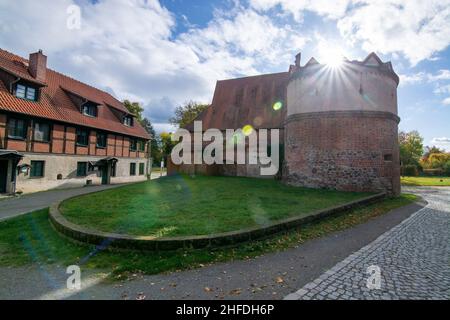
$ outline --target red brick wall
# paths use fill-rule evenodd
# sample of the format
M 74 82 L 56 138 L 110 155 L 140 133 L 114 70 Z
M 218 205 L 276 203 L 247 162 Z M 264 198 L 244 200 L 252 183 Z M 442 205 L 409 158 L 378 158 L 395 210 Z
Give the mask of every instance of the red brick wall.
M 59 154 L 64 153 L 64 135 L 65 137 L 64 130 L 64 125 L 55 124 L 53 125 L 52 136 L 52 151 L 53 153 L 57 153 Z
M 6 124 L 7 118 L 5 114 L 0 114 L 0 148 L 6 148 Z
M 109 134 L 108 133 L 107 142 L 107 155 L 110 156 L 114 156 L 115 154 L 115 135 Z
M 65 140 L 65 153 L 70 154 L 75 154 L 76 133 L 76 129 L 73 127 L 66 127 Z
M 400 179 L 398 137 L 398 122 L 394 117 L 384 116 L 359 115 L 355 113 L 336 114 L 331 116 L 318 113 L 316 115 L 308 114 L 310 116 L 299 117 L 287 123 L 286 128 L 285 154 L 286 164 L 285 179 L 290 184 L 318 188 L 330 188 L 347 191 L 385 191 L 395 194 L 400 194 Z M 385 161 L 383 156 L 387 154 L 392 155 L 394 161 Z
M 125 137 L 124 136 L 123 146 L 122 148 L 123 152 L 123 156 L 125 157 L 129 157 L 130 155 L 129 149 L 130 145 L 130 143 L 129 138 Z
M 8 139 L 7 144 L 7 149 L 21 151 L 27 151 L 26 145 L 26 141 L 18 140 Z
M 97 140 L 96 131 L 92 131 L 94 130 L 90 131 L 89 142 L 89 154 L 92 155 L 96 155 L 96 146 Z
M 50 143 L 33 142 L 33 146 L 32 151 L 35 152 L 42 153 L 46 153 L 50 152 Z
M 79 155 L 88 155 L 89 153 L 89 148 L 87 147 L 77 146 L 76 149 L 76 153 Z
M 124 156 L 123 155 L 123 139 L 125 139 L 121 136 L 117 136 L 115 142 L 115 156 L 120 157 Z

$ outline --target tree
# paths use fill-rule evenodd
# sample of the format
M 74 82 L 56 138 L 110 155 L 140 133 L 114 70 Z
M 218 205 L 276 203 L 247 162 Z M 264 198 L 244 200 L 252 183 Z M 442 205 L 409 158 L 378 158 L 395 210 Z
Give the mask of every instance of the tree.
M 176 142 L 173 142 L 171 138 L 172 136 L 172 134 L 171 133 L 163 132 L 160 135 L 160 148 L 162 156 L 162 157 L 167 165 L 167 158 L 171 153 L 173 148 L 176 144 Z
M 178 106 L 175 110 L 175 116 L 170 118 L 169 121 L 172 125 L 177 126 L 181 128 L 192 122 L 198 115 L 206 109 L 209 105 L 198 103 L 193 101 L 189 101 L 182 106 Z
M 124 106 L 128 109 L 128 111 L 132 114 L 137 118 L 139 122 L 141 122 L 143 118 L 143 113 L 144 109 L 140 104 L 139 102 L 131 102 L 128 100 L 124 100 L 123 102 Z
M 158 164 L 160 163 L 161 159 L 161 153 L 159 141 L 160 141 L 158 136 L 157 136 L 155 131 L 149 119 L 144 117 L 140 122 L 141 124 L 144 128 L 152 137 L 150 144 L 151 156 L 153 160 L 153 163 Z
M 400 158 L 402 165 L 418 165 L 421 158 L 423 154 L 423 139 L 420 135 L 418 131 L 413 131 L 409 132 L 399 132 Z
M 425 147 L 425 152 L 423 156 L 423 161 L 426 162 L 427 162 L 429 158 L 432 154 L 436 154 L 445 153 L 445 150 L 442 150 L 435 146 L 430 147 L 428 146 Z

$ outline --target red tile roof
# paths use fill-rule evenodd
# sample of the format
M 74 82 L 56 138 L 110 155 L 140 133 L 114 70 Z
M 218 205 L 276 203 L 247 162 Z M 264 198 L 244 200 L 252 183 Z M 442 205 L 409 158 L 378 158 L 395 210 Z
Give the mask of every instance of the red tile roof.
M 264 128 L 268 129 L 275 128 L 282 128 L 284 120 L 286 116 L 286 90 L 288 81 L 290 76 L 289 72 L 281 72 L 283 73 L 268 74 L 249 77 L 218 81 L 216 87 L 212 104 L 195 119 L 203 121 L 203 130 L 214 128 L 222 130 L 243 128 L 246 125 L 251 125 L 256 129 Z M 278 109 L 273 107 L 276 102 L 282 102 L 282 107 Z M 186 126 L 186 129 L 193 130 L 193 123 Z
M 0 110 L 14 112 L 42 118 L 109 131 L 146 139 L 150 139 L 150 136 L 136 120 L 133 127 L 125 126 L 111 109 L 113 108 L 127 114 L 130 114 L 123 104 L 108 93 L 83 83 L 47 68 L 46 80 L 45 84 L 34 79 L 27 70 L 28 60 L 1 49 L 0 50 L 0 69 L 28 81 L 32 81 L 41 85 L 46 85 L 41 90 L 40 98 L 38 102 L 29 101 L 18 98 L 11 94 L 2 81 L 0 81 Z M 66 91 L 68 91 L 100 105 L 98 117 L 89 117 L 82 114 L 79 109 L 72 101 L 69 97 Z

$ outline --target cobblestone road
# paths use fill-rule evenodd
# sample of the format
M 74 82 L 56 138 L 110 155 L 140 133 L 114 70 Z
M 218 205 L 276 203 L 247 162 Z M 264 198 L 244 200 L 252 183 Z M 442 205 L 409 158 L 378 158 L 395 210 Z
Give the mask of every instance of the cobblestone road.
M 419 188 L 404 188 L 402 192 L 416 193 L 428 201 L 429 205 L 416 213 L 365 247 L 351 255 L 315 280 L 294 293 L 289 295 L 284 299 L 302 299 L 306 300 L 319 299 L 450 299 L 450 188 Z M 376 274 L 370 274 L 367 269 L 372 266 L 379 267 L 380 275 L 378 284 Z

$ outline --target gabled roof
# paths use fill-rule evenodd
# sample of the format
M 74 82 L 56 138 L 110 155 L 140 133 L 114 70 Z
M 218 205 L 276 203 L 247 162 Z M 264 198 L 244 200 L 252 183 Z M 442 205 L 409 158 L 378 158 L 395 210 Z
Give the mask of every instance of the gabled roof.
M 306 63 L 305 67 L 311 65 L 315 65 L 320 63 L 313 57 Z
M 290 76 L 289 72 L 278 73 L 226 80 L 218 81 L 216 87 L 212 104 L 195 119 L 197 121 L 203 121 L 203 130 L 214 128 L 221 130 L 242 128 L 246 125 L 252 125 L 255 129 L 264 128 L 282 128 L 284 120 L 286 116 L 286 93 L 287 85 Z M 282 102 L 284 106 L 280 109 L 274 110 L 273 106 L 277 102 Z M 184 128 L 193 131 L 193 123 L 191 123 Z
M 373 52 L 369 54 L 362 63 L 363 65 L 374 66 L 379 66 L 383 65 L 383 63 L 379 57 Z
M 119 111 L 124 114 L 130 114 L 123 104 L 108 93 L 83 83 L 50 69 L 47 70 L 45 83 L 36 81 L 29 73 L 27 68 L 28 60 L 1 49 L 0 50 L 0 69 L 28 81 L 44 86 L 41 90 L 41 95 L 38 102 L 30 101 L 18 98 L 11 94 L 2 81 L 0 81 L 0 110 L 14 112 L 36 117 L 49 119 L 76 125 L 84 126 L 127 135 L 147 139 L 151 137 L 142 126 L 136 120 L 133 127 L 125 126 L 116 115 L 112 108 Z M 98 117 L 88 117 L 83 115 L 78 108 L 70 98 L 67 92 L 72 93 L 87 100 L 94 102 L 100 105 L 102 109 L 99 113 Z

